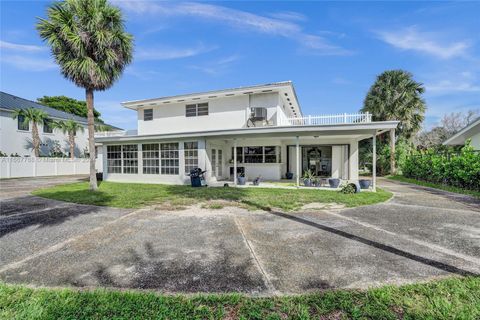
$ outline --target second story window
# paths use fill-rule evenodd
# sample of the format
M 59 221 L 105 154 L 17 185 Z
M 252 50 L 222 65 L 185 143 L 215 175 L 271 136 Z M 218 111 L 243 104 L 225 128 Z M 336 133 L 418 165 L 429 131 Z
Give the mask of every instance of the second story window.
M 17 130 L 28 131 L 29 131 L 29 122 L 25 122 L 25 117 L 23 115 L 19 115 L 17 118 L 18 122 L 17 128 L 19 129 Z
M 208 103 L 200 103 L 198 104 L 192 104 L 186 105 L 186 110 L 185 108 L 186 114 L 185 112 L 186 117 L 192 117 L 201 116 L 205 116 L 209 114 Z
M 143 110 L 144 114 L 144 121 L 149 121 L 153 120 L 153 109 L 145 109 Z
M 45 119 L 43 123 L 43 132 L 46 133 L 53 133 L 53 129 L 52 124 L 50 119 Z

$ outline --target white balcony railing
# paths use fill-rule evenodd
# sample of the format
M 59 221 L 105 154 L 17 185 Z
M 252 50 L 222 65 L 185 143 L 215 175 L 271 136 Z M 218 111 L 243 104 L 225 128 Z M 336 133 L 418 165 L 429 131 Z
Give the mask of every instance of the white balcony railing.
M 326 125 L 345 124 L 368 123 L 372 121 L 372 115 L 369 113 L 358 113 L 352 114 L 342 113 L 344 114 L 326 115 L 315 116 L 293 117 L 287 117 L 278 119 L 279 121 L 278 126 L 295 126 L 318 125 Z
M 110 137 L 121 136 L 125 136 L 127 133 L 127 131 L 123 130 L 117 130 L 113 131 L 105 131 L 95 132 L 95 137 Z

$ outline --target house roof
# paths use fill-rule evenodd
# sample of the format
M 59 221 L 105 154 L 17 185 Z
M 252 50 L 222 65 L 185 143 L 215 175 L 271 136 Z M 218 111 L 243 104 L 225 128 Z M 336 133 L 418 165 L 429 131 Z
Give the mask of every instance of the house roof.
M 206 137 L 226 139 L 243 138 L 276 137 L 315 136 L 321 136 L 325 137 L 332 136 L 352 136 L 359 140 L 365 139 L 371 137 L 376 131 L 377 135 L 397 127 L 399 121 L 380 121 L 376 122 L 345 124 L 323 125 L 288 126 L 258 127 L 205 131 L 182 133 L 155 134 L 143 135 L 129 135 L 100 137 L 96 137 L 96 142 L 101 143 L 120 143 L 125 141 L 168 140 L 177 139 Z
M 280 92 L 283 100 L 286 107 L 289 107 L 293 116 L 301 117 L 302 113 L 300 107 L 295 90 L 291 81 L 285 81 L 266 84 L 242 87 L 233 88 L 193 93 L 147 99 L 128 101 L 121 103 L 124 107 L 136 110 L 140 108 L 149 107 L 157 105 L 183 102 L 188 103 L 197 102 L 201 100 L 205 101 L 222 97 L 237 96 L 244 94 L 254 94 L 274 92 Z
M 0 108 L 9 111 L 13 111 L 19 109 L 26 109 L 33 108 L 40 109 L 46 112 L 50 117 L 65 120 L 72 119 L 79 122 L 87 124 L 87 119 L 70 113 L 65 112 L 43 105 L 33 101 L 9 94 L 4 92 L 0 92 Z
M 467 139 L 471 138 L 474 134 L 480 133 L 480 117 L 478 117 L 478 118 L 468 125 L 462 129 L 457 133 L 445 141 L 444 140 L 443 145 L 463 145 Z
M 44 111 L 51 117 L 57 119 L 66 120 L 71 119 L 83 124 L 87 124 L 87 118 L 81 117 L 76 115 L 43 105 L 33 101 L 29 100 L 13 95 L 0 91 L 0 109 L 10 111 L 14 111 L 18 109 L 26 109 L 33 108 L 40 109 Z M 113 130 L 122 130 L 122 129 L 106 123 L 101 124 L 109 127 Z

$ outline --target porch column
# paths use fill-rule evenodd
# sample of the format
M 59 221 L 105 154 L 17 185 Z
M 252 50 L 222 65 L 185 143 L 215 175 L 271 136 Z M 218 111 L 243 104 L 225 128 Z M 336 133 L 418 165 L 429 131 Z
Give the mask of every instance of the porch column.
M 299 140 L 299 136 L 296 136 L 296 181 L 297 189 L 300 185 L 300 149 Z
M 234 171 L 233 175 L 234 179 L 234 186 L 237 186 L 237 140 L 235 139 L 234 138 L 233 156 L 234 168 L 233 172 Z
M 395 175 L 396 170 L 395 165 L 396 167 L 395 160 L 395 129 L 390 129 L 390 169 L 391 167 L 390 173 L 391 175 Z
M 372 186 L 373 191 L 376 191 L 376 157 L 377 159 L 376 150 L 376 139 L 377 131 L 375 130 L 373 135 L 372 152 L 372 180 L 373 188 Z

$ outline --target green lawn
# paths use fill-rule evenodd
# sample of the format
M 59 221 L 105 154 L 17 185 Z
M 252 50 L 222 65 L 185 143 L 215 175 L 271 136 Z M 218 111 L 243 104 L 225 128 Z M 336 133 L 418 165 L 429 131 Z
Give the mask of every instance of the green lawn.
M 320 319 L 480 319 L 480 276 L 466 278 L 452 278 L 425 283 L 400 286 L 388 286 L 361 291 L 349 290 L 333 290 L 298 296 L 255 298 L 237 294 L 162 295 L 151 292 L 127 291 L 117 291 L 101 289 L 86 291 L 70 289 L 35 289 L 19 286 L 0 284 L 0 319 Z
M 415 184 L 422 186 L 434 188 L 443 190 L 456 193 L 474 196 L 475 197 L 480 198 L 480 191 L 469 190 L 456 187 L 439 184 L 430 182 L 417 180 L 416 179 L 408 178 L 400 175 L 396 175 L 394 176 L 389 176 L 386 178 L 393 180 Z
M 80 182 L 36 190 L 33 194 L 43 197 L 77 203 L 127 208 L 139 208 L 150 204 L 166 205 L 176 207 L 193 204 L 198 202 L 217 201 L 224 201 L 254 209 L 270 210 L 275 207 L 284 210 L 295 210 L 305 204 L 314 202 L 343 204 L 349 207 L 372 204 L 385 201 L 391 197 L 391 193 L 380 189 L 376 193 L 370 192 L 364 192 L 357 194 L 344 194 L 338 191 L 295 189 L 251 188 L 216 187 L 193 188 L 189 186 L 174 185 L 144 184 L 101 182 L 98 193 L 89 191 L 87 182 Z

